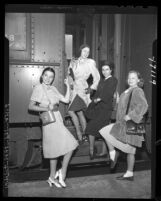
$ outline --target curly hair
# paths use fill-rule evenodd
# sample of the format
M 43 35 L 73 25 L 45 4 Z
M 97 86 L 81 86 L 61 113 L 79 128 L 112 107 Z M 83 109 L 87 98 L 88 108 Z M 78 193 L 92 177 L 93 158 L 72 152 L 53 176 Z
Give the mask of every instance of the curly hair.
M 143 88 L 144 86 L 144 80 L 141 75 L 140 72 L 139 72 L 135 70 L 130 70 L 129 72 L 127 78 L 129 75 L 129 74 L 134 73 L 136 74 L 139 80 L 138 85 L 137 83 L 138 87 Z

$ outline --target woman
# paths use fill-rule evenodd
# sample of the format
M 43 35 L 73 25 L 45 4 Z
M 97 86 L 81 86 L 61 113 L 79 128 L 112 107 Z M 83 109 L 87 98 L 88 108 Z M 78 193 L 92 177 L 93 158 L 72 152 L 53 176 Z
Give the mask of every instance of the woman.
M 92 59 L 88 58 L 90 51 L 90 49 L 88 45 L 82 45 L 80 48 L 80 57 L 76 60 L 72 60 L 69 67 L 68 71 L 72 87 L 73 88 L 71 96 L 71 101 L 68 109 L 68 113 L 70 116 L 72 120 L 75 127 L 77 136 L 80 143 L 81 144 L 83 135 L 86 127 L 86 120 L 83 112 L 87 107 L 90 102 L 91 102 L 90 95 L 92 91 L 97 89 L 97 86 L 100 79 L 99 71 L 97 70 L 95 61 Z M 87 81 L 87 80 L 90 76 L 91 74 L 93 78 L 93 83 L 89 88 Z M 79 124 L 79 120 L 81 125 L 83 133 L 81 132 Z
M 126 121 L 132 119 L 134 122 L 139 123 L 148 109 L 148 106 L 143 90 L 141 89 L 142 85 L 140 73 L 136 71 L 130 71 L 128 75 L 127 84 L 128 82 L 128 89 L 123 92 L 120 97 L 117 110 L 116 119 L 116 123 L 106 126 L 101 129 L 100 128 L 100 133 L 105 140 L 109 149 L 109 151 L 111 162 L 111 166 L 112 170 L 115 166 L 117 161 L 119 151 L 118 153 L 115 149 L 116 148 L 122 151 L 127 154 L 127 170 L 125 174 L 118 177 L 117 178 L 117 179 L 122 180 L 128 180 L 132 181 L 134 179 L 133 176 L 133 172 L 135 160 L 136 147 L 141 147 L 142 145 L 142 141 L 144 140 L 143 136 L 133 135 L 126 135 Z M 132 92 L 131 104 L 130 102 L 129 111 L 126 115 L 126 112 L 127 106 L 129 98 L 129 97 Z
M 117 79 L 114 77 L 112 75 L 114 67 L 112 63 L 106 62 L 105 61 L 102 67 L 102 73 L 104 77 L 105 78 L 99 82 L 98 88 L 91 103 L 90 104 L 86 112 L 86 115 L 89 120 L 85 132 L 89 137 L 90 150 L 89 151 L 90 155 L 90 159 L 93 160 L 95 155 L 94 150 L 94 145 L 95 137 L 98 133 L 101 128 L 108 124 L 109 124 L 111 118 L 112 108 L 113 108 L 112 104 L 114 93 L 116 90 L 117 83 Z
M 47 181 L 51 187 L 53 183 L 57 188 L 66 187 L 65 180 L 68 164 L 73 152 L 76 148 L 79 145 L 73 136 L 64 125 L 62 117 L 59 111 L 58 112 L 58 107 L 59 101 L 66 103 L 70 102 L 69 101 L 70 93 L 70 88 L 67 78 L 65 82 L 67 89 L 66 95 L 64 96 L 61 94 L 59 92 L 52 84 L 54 80 L 55 76 L 55 72 L 52 67 L 48 67 L 44 69 L 40 78 L 40 84 L 36 85 L 34 89 L 30 99 L 29 110 L 37 111 L 42 112 L 50 110 L 55 114 L 56 122 L 43 126 L 43 150 L 44 158 L 50 158 L 50 175 L 48 181 Z M 62 168 L 56 172 L 57 160 L 59 156 L 64 156 L 62 163 Z M 59 177 L 59 181 L 55 178 Z

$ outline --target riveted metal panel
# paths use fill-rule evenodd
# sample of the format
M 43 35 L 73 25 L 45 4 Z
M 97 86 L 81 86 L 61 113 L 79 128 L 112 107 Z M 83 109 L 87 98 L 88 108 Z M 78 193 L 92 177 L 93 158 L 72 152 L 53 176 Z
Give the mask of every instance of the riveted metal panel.
M 33 88 L 35 85 L 39 83 L 39 79 L 42 72 L 44 68 L 48 67 L 46 66 L 22 65 L 12 65 L 10 66 L 9 85 L 9 98 L 10 108 L 9 121 L 10 123 L 29 122 L 38 122 L 39 120 L 39 116 L 34 113 L 28 112 L 28 107 Z M 59 67 L 57 67 L 49 66 L 54 68 L 55 70 L 56 76 L 53 84 L 59 89 Z
M 32 25 L 31 24 L 32 30 L 32 61 L 39 62 L 59 62 L 59 64 L 62 60 L 62 52 L 63 48 L 62 45 L 62 41 L 65 36 L 64 35 L 64 14 L 46 13 L 34 13 L 33 12 L 31 21 Z
M 6 13 L 5 18 L 5 35 L 9 40 L 10 41 L 9 46 L 10 53 L 9 58 L 12 60 L 30 60 L 30 18 L 31 18 L 29 13 Z

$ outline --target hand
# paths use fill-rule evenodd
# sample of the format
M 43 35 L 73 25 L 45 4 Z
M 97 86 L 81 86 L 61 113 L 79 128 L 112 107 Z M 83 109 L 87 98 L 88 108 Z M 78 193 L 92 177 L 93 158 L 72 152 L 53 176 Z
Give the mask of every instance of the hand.
M 69 74 L 68 79 L 69 85 L 73 85 L 74 80 L 73 79 Z
M 68 77 L 67 76 L 64 80 L 64 83 L 67 87 L 70 86 L 70 82 Z
M 48 107 L 48 109 L 52 111 L 54 109 L 54 105 L 50 103 Z
M 128 115 L 125 115 L 124 120 L 127 121 L 131 119 Z
M 97 98 L 93 100 L 95 102 L 93 103 L 97 103 L 102 100 L 99 98 Z
M 86 88 L 85 91 L 86 94 L 91 94 L 93 92 L 93 88 L 92 90 L 89 86 L 89 88 Z

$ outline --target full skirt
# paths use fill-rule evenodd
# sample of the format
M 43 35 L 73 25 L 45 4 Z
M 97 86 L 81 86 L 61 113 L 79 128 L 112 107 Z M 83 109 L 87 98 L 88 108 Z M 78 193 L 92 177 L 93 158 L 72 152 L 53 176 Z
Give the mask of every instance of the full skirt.
M 55 158 L 64 155 L 69 152 L 76 149 L 78 145 L 78 143 L 74 137 L 70 132 L 65 126 L 61 115 L 59 111 L 55 111 L 57 112 L 54 112 L 56 120 L 56 122 L 43 126 L 43 150 L 44 158 Z

